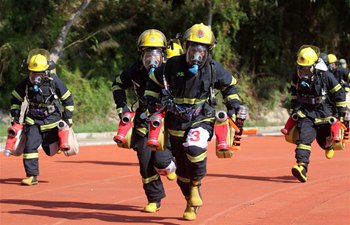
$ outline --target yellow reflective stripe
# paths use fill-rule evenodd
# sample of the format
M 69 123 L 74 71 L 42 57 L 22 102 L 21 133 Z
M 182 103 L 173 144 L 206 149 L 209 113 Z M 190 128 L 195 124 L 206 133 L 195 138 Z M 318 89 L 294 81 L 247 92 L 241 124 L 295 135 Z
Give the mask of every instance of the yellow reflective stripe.
M 73 124 L 73 120 L 72 119 L 68 119 L 68 122 L 71 124 Z
M 151 80 L 155 82 L 156 84 L 162 88 L 164 88 L 164 85 L 157 80 L 154 73 L 152 72 L 149 76 Z
M 196 122 L 192 124 L 192 127 L 200 123 L 206 122 L 215 123 L 215 117 L 209 117 L 211 118 L 206 118 L 202 120 Z
M 207 101 L 208 99 L 209 98 L 204 99 L 192 98 L 174 98 L 174 102 L 177 104 L 193 104 L 191 105 L 203 103 Z
M 122 84 L 121 77 L 122 76 L 117 76 L 115 80 L 116 83 L 118 83 Z
M 227 102 L 233 99 L 235 99 L 240 100 L 238 94 L 232 94 L 228 96 L 224 99 L 224 102 Z
M 187 158 L 193 163 L 196 163 L 202 161 L 206 158 L 207 154 L 206 150 L 205 152 L 197 156 L 192 156 L 188 154 L 186 154 Z
M 336 102 L 336 107 L 346 107 L 347 106 L 347 102 L 345 101 L 341 101 L 343 102 Z
M 23 155 L 23 159 L 34 159 L 39 158 L 39 154 L 37 153 L 24 153 Z
M 329 122 L 329 121 L 331 118 L 331 116 L 327 116 L 329 117 L 321 118 L 315 118 L 315 124 L 327 122 Z
M 168 129 L 168 131 L 171 136 L 180 137 L 184 137 L 185 131 L 183 130 L 176 130 Z
M 21 105 L 16 104 L 12 104 L 11 106 L 11 110 L 14 109 L 21 109 Z
M 54 128 L 57 127 L 57 126 L 59 122 L 60 121 L 55 122 L 50 124 L 40 125 L 40 130 L 43 131 L 49 130 Z
M 112 92 L 119 90 L 123 90 L 123 88 L 118 85 L 114 85 L 113 87 L 112 85 Z
M 146 134 L 148 130 L 146 129 L 148 128 L 137 128 L 137 130 L 143 134 Z
M 299 110 L 297 113 L 297 115 L 301 118 L 307 117 L 306 116 L 303 112 Z
M 337 85 L 333 87 L 330 91 L 331 94 L 332 92 L 332 94 L 340 90 L 342 87 L 340 84 L 337 84 Z
M 230 85 L 222 89 L 222 91 L 225 91 L 227 88 L 237 84 L 237 80 L 232 76 L 232 79 Z
M 116 109 L 116 113 L 118 114 L 122 113 L 122 107 L 120 107 Z
M 68 89 L 67 91 L 63 96 L 62 94 L 61 99 L 62 101 L 67 99 L 71 94 L 71 93 Z
M 30 125 L 34 125 L 35 123 L 35 121 L 31 118 L 27 116 L 25 119 L 25 123 Z
M 146 184 L 156 180 L 159 179 L 160 175 L 159 177 L 159 174 L 155 174 L 154 176 L 147 178 L 142 178 L 143 185 L 144 184 Z
M 25 100 L 14 90 L 12 93 L 13 96 L 18 100 L 22 102 Z
M 310 151 L 311 150 L 311 146 L 310 145 L 300 144 L 297 146 L 297 149 L 304 150 L 309 150 Z
M 177 179 L 184 183 L 189 183 L 192 181 L 188 178 L 185 178 L 178 175 L 177 174 Z
M 73 110 L 74 112 L 74 105 L 70 105 L 68 106 L 64 106 L 65 110 L 66 108 L 67 110 L 72 112 Z
M 157 98 L 159 98 L 159 96 L 160 94 L 156 92 L 148 90 L 145 90 L 145 91 L 144 95 L 147 96 L 145 95 L 150 96 Z

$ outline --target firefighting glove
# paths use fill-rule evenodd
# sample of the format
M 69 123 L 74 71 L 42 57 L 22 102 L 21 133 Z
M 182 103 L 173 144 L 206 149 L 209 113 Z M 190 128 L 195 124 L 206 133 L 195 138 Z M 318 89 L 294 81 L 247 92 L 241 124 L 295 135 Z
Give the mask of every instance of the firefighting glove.
M 119 119 L 122 119 L 124 113 L 129 112 L 130 112 L 129 108 L 127 106 L 123 106 L 125 107 L 122 107 L 122 112 L 118 114 Z
M 236 120 L 236 110 L 234 109 L 230 109 L 230 111 L 229 109 L 227 113 L 229 117 L 229 119 L 230 117 L 233 122 L 237 121 Z
M 72 127 L 73 123 L 72 119 L 67 118 L 63 118 L 63 122 L 64 120 L 68 126 L 71 127 Z
M 216 150 L 216 156 L 219 158 L 231 158 L 233 155 L 233 151 L 229 149 L 224 149 L 220 150 Z

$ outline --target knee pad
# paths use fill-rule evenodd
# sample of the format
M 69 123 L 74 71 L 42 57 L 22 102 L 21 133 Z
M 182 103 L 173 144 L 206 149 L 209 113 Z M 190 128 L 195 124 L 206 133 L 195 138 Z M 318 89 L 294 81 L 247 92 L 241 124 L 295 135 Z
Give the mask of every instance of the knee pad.
M 162 169 L 160 168 L 154 167 L 158 174 L 164 176 L 166 176 L 170 174 L 170 173 L 174 173 L 176 170 L 176 166 L 174 162 L 175 161 L 171 161 L 171 162 L 167 167 Z

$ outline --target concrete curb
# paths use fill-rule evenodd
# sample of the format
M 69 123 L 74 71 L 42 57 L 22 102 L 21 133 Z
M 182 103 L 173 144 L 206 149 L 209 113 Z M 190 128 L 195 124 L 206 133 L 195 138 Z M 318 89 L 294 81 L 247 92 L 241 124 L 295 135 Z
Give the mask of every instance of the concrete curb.
M 97 145 L 116 144 L 113 140 L 113 136 L 115 135 L 115 132 L 101 132 L 99 133 L 76 133 L 76 136 L 80 147 L 81 146 Z M 247 136 L 280 136 L 282 135 L 280 131 L 280 129 L 283 127 L 279 126 L 270 126 L 266 127 L 250 127 L 244 128 L 248 130 L 251 129 L 257 129 L 257 133 L 254 135 L 244 135 Z M 6 140 L 6 137 L 0 137 L 0 149 L 4 149 Z

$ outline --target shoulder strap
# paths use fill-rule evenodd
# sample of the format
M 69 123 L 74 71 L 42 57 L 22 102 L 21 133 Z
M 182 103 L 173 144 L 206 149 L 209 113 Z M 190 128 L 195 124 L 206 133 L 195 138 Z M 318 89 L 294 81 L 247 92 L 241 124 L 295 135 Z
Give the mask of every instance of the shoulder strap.
M 214 86 L 216 81 L 216 70 L 215 63 L 212 61 L 210 61 L 211 76 L 211 81 L 209 91 L 210 89 L 209 104 L 213 107 L 215 107 L 217 105 L 217 101 L 214 90 Z

